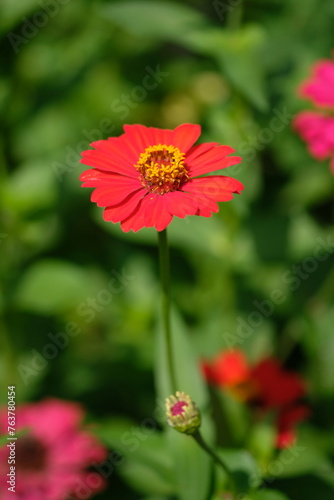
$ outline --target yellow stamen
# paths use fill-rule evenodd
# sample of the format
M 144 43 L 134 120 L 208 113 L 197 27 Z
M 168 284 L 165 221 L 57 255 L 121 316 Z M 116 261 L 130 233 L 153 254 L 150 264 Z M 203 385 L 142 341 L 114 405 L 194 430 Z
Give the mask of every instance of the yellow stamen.
M 134 166 L 140 173 L 140 179 L 144 187 L 149 191 L 158 194 L 162 194 L 179 189 L 182 183 L 186 182 L 189 178 L 188 171 L 184 163 L 185 152 L 184 154 L 176 147 L 159 144 L 146 148 L 144 152 L 140 154 L 138 161 Z

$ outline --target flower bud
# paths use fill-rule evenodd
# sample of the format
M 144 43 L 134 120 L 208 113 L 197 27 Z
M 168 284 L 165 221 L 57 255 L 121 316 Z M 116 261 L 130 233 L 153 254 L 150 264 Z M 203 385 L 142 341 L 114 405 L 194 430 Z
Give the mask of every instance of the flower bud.
M 172 395 L 166 399 L 166 407 L 167 423 L 172 427 L 181 433 L 192 434 L 197 431 L 201 424 L 201 419 L 200 412 L 196 404 L 191 400 L 190 396 L 182 392 L 177 391 L 176 396 Z

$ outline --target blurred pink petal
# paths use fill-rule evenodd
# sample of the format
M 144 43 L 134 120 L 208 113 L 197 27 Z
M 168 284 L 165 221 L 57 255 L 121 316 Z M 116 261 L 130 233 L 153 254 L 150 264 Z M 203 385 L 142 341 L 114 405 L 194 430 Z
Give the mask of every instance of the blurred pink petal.
M 310 154 L 316 159 L 323 160 L 329 157 L 334 158 L 334 117 L 324 115 L 319 112 L 313 111 L 304 111 L 296 115 L 293 122 L 293 127 L 299 134 L 303 140 L 307 143 Z
M 313 67 L 312 72 L 312 76 L 301 85 L 300 90 L 300 96 L 308 98 L 318 107 L 334 108 L 334 60 L 324 60 L 316 63 Z
M 88 467 L 97 462 L 99 463 L 106 459 L 106 450 L 95 437 L 80 429 L 81 422 L 84 416 L 83 410 L 79 404 L 55 399 L 48 399 L 40 402 L 18 406 L 16 412 L 16 431 L 26 429 L 26 433 L 18 437 L 16 444 L 16 490 L 13 497 L 13 492 L 9 491 L 7 481 L 8 465 L 7 461 L 9 449 L 5 447 L 0 449 L 0 499 L 5 500 L 11 500 L 14 496 L 18 500 L 63 500 L 70 497 L 79 498 L 88 498 L 95 494 L 105 486 L 105 479 L 95 472 L 86 471 Z M 6 418 L 7 412 L 3 409 L 0 413 L 0 432 L 7 434 Z

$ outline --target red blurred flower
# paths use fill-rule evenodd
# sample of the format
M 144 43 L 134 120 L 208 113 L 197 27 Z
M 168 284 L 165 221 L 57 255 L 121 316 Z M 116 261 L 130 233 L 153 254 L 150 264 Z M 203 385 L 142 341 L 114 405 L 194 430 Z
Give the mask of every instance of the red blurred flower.
M 97 472 L 90 472 L 86 469 L 95 462 L 100 462 L 106 458 L 106 451 L 91 434 L 78 428 L 84 415 L 81 407 L 75 403 L 62 401 L 57 399 L 49 399 L 40 402 L 18 406 L 16 412 L 16 431 L 27 430 L 15 442 L 15 449 L 16 487 L 14 497 L 12 492 L 8 490 L 8 459 L 9 447 L 0 448 L 0 495 L 2 500 L 12 500 L 15 496 L 16 500 L 62 500 L 69 497 L 80 498 L 85 491 L 85 499 L 101 490 L 106 483 Z M 7 411 L 3 410 L 0 413 L 0 429 L 1 433 L 7 434 Z
M 329 157 L 332 172 L 334 175 L 334 60 L 323 60 L 314 65 L 311 78 L 302 84 L 299 90 L 301 97 L 309 98 L 318 109 L 317 111 L 306 111 L 298 113 L 293 122 L 293 127 L 306 142 L 310 153 L 316 160 L 323 160 Z
M 277 424 L 278 433 L 277 436 L 277 448 L 284 448 L 288 446 L 294 442 L 296 438 L 295 428 L 298 423 L 306 419 L 310 414 L 309 408 L 305 405 L 293 405 L 290 407 L 284 408 L 280 413 L 278 417 Z
M 202 362 L 202 370 L 208 382 L 213 385 L 216 385 L 229 390 L 238 400 L 247 400 L 250 396 L 254 394 L 254 388 L 251 379 L 251 370 L 248 364 L 248 362 L 243 352 L 235 350 L 231 352 L 224 351 L 218 354 L 211 362 L 205 361 Z
M 144 227 L 154 227 L 159 231 L 165 229 L 174 216 L 182 218 L 188 215 L 197 215 L 208 217 L 219 209 L 216 202 L 232 200 L 234 193 L 240 193 L 244 186 L 233 178 L 220 175 L 202 176 L 213 171 L 239 163 L 241 157 L 227 157 L 235 151 L 230 147 L 211 142 L 193 146 L 201 132 L 200 125 L 184 124 L 173 130 L 161 129 L 139 125 L 124 125 L 124 133 L 120 136 L 98 141 L 91 144 L 95 149 L 84 151 L 81 162 L 95 168 L 84 171 L 79 178 L 83 181 L 83 187 L 95 187 L 91 200 L 101 207 L 106 207 L 103 216 L 106 221 L 121 222 L 122 231 L 136 231 Z
M 263 359 L 252 367 L 241 350 L 235 350 L 231 352 L 222 351 L 210 362 L 206 361 L 202 362 L 202 370 L 208 382 L 230 392 L 236 399 L 247 402 L 253 407 L 259 408 L 263 414 L 274 412 L 277 418 L 277 447 L 286 446 L 295 439 L 294 427 L 298 421 L 305 419 L 309 412 L 308 408 L 304 405 L 300 404 L 300 400 L 305 396 L 306 391 L 304 382 L 298 374 L 285 370 L 276 359 L 272 358 Z
M 283 368 L 281 366 L 275 358 L 269 358 L 259 362 L 252 368 L 251 377 L 255 382 L 258 387 L 258 396 L 261 403 L 265 408 L 277 408 L 286 406 L 291 404 L 305 395 L 305 388 L 304 383 L 299 375 L 295 373 L 287 371 Z

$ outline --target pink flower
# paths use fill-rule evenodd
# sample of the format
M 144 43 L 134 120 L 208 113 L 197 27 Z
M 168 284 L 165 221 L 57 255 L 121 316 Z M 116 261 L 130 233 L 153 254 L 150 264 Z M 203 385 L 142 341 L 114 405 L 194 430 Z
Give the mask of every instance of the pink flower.
M 91 187 L 95 188 L 91 198 L 99 207 L 105 207 L 103 218 L 114 223 L 121 222 L 121 229 L 126 232 L 130 230 L 137 231 L 144 227 L 155 227 L 158 232 L 164 230 L 175 216 L 182 218 L 188 215 L 197 215 L 207 217 L 219 210 L 217 202 L 232 200 L 234 193 L 239 193 L 244 187 L 239 181 L 227 176 L 217 175 L 205 176 L 211 172 L 237 164 L 242 158 L 235 156 L 228 156 L 235 151 L 231 147 L 214 143 L 205 143 L 194 146 L 201 132 L 201 126 L 192 124 L 182 124 L 174 130 L 154 128 L 138 125 L 124 125 L 124 133 L 119 137 L 111 137 L 107 140 L 96 141 L 91 144 L 95 149 L 84 151 L 81 162 L 94 168 L 84 171 L 80 177 L 84 187 Z
M 334 175 L 334 116 L 327 116 L 315 111 L 305 111 L 298 113 L 294 119 L 293 126 L 302 138 L 307 143 L 310 154 L 315 158 L 319 160 L 323 160 L 327 158 L 331 159 L 330 167 Z
M 297 114 L 293 121 L 293 127 L 307 144 L 311 156 L 318 160 L 330 159 L 330 165 L 332 173 L 334 174 L 334 61 L 330 60 L 324 60 L 315 64 L 313 68 L 312 75 L 307 81 L 302 84 L 299 90 L 301 97 L 309 98 L 318 109 L 317 111 L 304 111 Z
M 309 98 L 315 106 L 319 107 L 334 108 L 334 60 L 324 60 L 316 63 L 313 67 L 312 72 L 312 76 L 301 85 L 299 90 L 302 97 Z
M 53 399 L 48 399 L 40 402 L 18 406 L 16 412 L 16 432 L 26 430 L 15 442 L 15 456 L 16 480 L 15 493 L 8 491 L 9 484 L 7 483 L 9 470 L 8 458 L 10 449 L 6 446 L 0 449 L 0 491 L 2 500 L 61 500 L 73 498 L 88 498 L 103 488 L 106 482 L 95 472 L 90 472 L 86 469 L 95 462 L 99 463 L 106 458 L 106 451 L 91 434 L 78 428 L 85 414 L 79 404 Z M 2 434 L 7 434 L 7 411 L 3 409 L 0 413 L 0 429 Z

